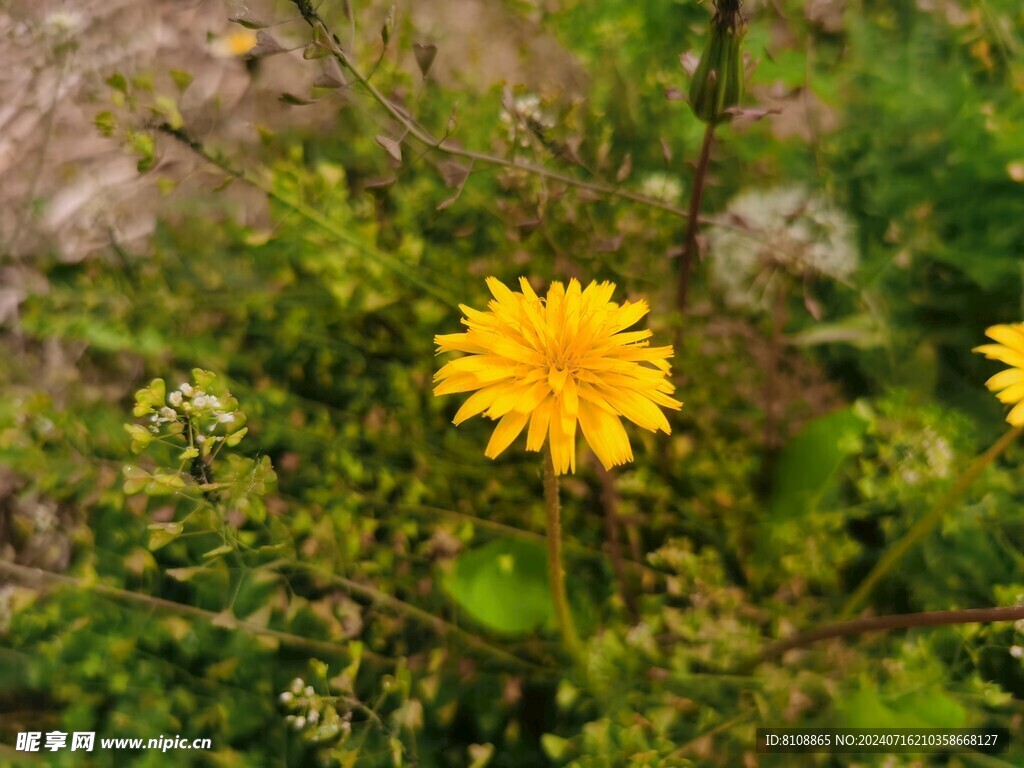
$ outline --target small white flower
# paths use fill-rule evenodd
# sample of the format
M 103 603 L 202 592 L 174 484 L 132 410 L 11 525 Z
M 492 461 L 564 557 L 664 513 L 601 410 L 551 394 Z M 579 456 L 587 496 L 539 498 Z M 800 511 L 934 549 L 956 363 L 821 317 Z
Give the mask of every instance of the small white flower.
M 661 172 L 654 172 L 644 176 L 640 185 L 640 191 L 645 196 L 671 204 L 678 203 L 682 195 L 682 184 L 677 176 Z
M 289 691 L 285 691 L 280 694 L 279 699 L 280 703 L 287 704 L 291 702 L 293 698 L 293 694 Z
M 197 394 L 193 399 L 193 406 L 198 409 L 205 408 L 209 403 L 209 399 L 206 395 L 202 394 Z
M 235 417 L 234 413 L 222 413 L 218 415 L 218 421 L 221 423 L 231 423 L 235 421 Z
M 554 126 L 554 120 L 542 110 L 540 98 L 534 94 L 526 94 L 513 97 L 510 92 L 506 92 L 503 102 L 503 109 L 500 115 L 500 120 L 508 126 L 508 136 L 511 141 L 517 141 L 522 146 L 527 148 L 530 144 L 530 134 L 539 129 L 546 129 Z
M 84 20 L 82 15 L 76 12 L 62 11 L 54 11 L 47 15 L 43 21 L 43 26 L 51 33 L 58 36 L 70 36 L 78 30 L 82 25 Z
M 176 411 L 171 408 L 165 406 L 160 409 L 160 415 L 165 419 L 169 421 L 176 420 L 177 416 Z
M 1017 645 L 1015 645 L 1010 648 L 1009 652 L 1012 657 L 1018 659 L 1024 657 L 1024 647 Z
M 301 730 L 305 727 L 306 723 L 306 719 L 302 716 L 297 716 L 294 721 L 294 726 L 296 730 Z
M 313 697 L 315 694 L 315 689 L 311 686 L 306 686 L 303 691 L 304 696 L 309 697 Z
M 197 434 L 195 437 L 196 442 L 201 445 L 202 444 L 206 442 L 206 436 L 201 434 Z
M 181 390 L 176 390 L 171 392 L 168 396 L 168 401 L 171 406 L 176 407 L 180 406 L 182 404 L 183 394 Z
M 319 719 L 319 712 L 316 710 L 311 710 L 308 715 L 308 722 L 311 724 L 315 724 Z
M 187 383 L 183 383 L 179 386 L 179 390 L 187 397 L 191 397 L 193 393 L 193 389 L 191 385 Z
M 292 681 L 291 688 L 291 692 L 296 695 L 301 694 L 304 684 L 303 678 L 296 678 Z

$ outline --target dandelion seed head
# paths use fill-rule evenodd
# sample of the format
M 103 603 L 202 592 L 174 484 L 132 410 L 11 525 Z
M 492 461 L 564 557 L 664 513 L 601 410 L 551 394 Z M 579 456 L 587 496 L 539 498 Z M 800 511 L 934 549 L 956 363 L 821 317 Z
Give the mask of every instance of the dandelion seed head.
M 770 276 L 778 268 L 795 277 L 821 277 L 841 282 L 849 279 L 856 270 L 858 261 L 853 224 L 846 215 L 803 187 L 791 186 L 759 191 L 743 191 L 730 202 L 720 224 L 708 228 L 710 277 L 723 293 L 727 303 L 736 308 L 765 309 L 770 303 Z

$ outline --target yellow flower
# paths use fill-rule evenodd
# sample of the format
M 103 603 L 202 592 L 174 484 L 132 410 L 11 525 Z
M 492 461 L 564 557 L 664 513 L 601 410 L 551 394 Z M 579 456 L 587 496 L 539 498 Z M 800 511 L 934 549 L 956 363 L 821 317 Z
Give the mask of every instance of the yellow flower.
M 514 292 L 493 276 L 486 281 L 494 298 L 485 313 L 463 305 L 465 333 L 436 335 L 437 353 L 459 351 L 469 355 L 447 363 L 435 376 L 435 396 L 475 390 L 453 418 L 456 425 L 479 413 L 499 421 L 484 454 L 493 459 L 506 449 L 529 423 L 526 449 L 540 452 L 548 436 L 556 473 L 575 472 L 577 422 L 591 448 L 606 468 L 633 460 L 632 450 L 620 416 L 648 430 L 670 432 L 670 426 L 659 406 L 678 410 L 683 404 L 669 396 L 675 389 L 668 377 L 672 346 L 648 347 L 649 330 L 623 332 L 649 313 L 647 302 L 611 303 L 615 284 L 591 282 L 584 290 L 575 278 L 567 285 L 552 283 L 545 299 L 539 298 L 525 278 L 520 278 L 521 293 Z
M 1024 426 L 1024 323 L 1017 324 L 992 326 L 986 330 L 986 335 L 998 343 L 979 346 L 973 350 L 983 354 L 989 359 L 996 359 L 1012 367 L 994 375 L 986 382 L 986 386 L 995 393 L 1002 403 L 1014 405 L 1005 419 L 1014 427 Z
M 256 31 L 241 28 L 231 30 L 213 40 L 211 46 L 214 55 L 220 58 L 239 58 L 247 56 L 251 50 L 258 43 Z

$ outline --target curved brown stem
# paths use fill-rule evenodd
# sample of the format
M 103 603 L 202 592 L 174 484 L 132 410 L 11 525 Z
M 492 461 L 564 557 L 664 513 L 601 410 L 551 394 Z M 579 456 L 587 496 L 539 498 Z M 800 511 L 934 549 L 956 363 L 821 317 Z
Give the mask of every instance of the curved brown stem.
M 706 180 L 715 127 L 713 123 L 708 123 L 705 130 L 699 158 L 694 177 L 694 184 L 691 194 L 680 267 L 677 295 L 677 307 L 681 313 L 686 310 L 692 265 L 697 249 L 698 222 Z
M 740 668 L 740 672 L 752 669 L 761 663 L 781 656 L 790 650 L 808 646 L 823 640 L 851 636 L 869 632 L 924 627 L 1024 620 L 1024 606 L 950 610 L 888 615 L 865 618 L 823 626 L 775 642 L 769 645 L 752 660 Z
M 620 539 L 619 497 L 614 475 L 598 461 L 596 467 L 601 486 L 600 498 L 604 514 L 609 557 L 620 595 L 631 621 L 635 623 L 640 619 L 635 597 L 632 592 L 626 572 Z

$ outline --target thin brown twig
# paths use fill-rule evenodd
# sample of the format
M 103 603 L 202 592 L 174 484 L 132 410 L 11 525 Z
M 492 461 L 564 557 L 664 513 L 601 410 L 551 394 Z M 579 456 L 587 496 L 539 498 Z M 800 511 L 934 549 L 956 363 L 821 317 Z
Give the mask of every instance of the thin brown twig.
M 311 28 L 322 30 L 324 43 L 336 59 L 369 94 L 376 101 L 402 126 L 408 136 L 436 151 L 449 155 L 485 164 L 523 171 L 597 194 L 625 199 L 659 209 L 680 217 L 688 216 L 686 211 L 663 201 L 613 185 L 599 182 L 589 182 L 568 174 L 553 170 L 545 166 L 501 157 L 452 145 L 446 136 L 439 139 L 415 120 L 412 116 L 381 93 L 353 63 L 342 48 L 338 39 L 327 25 L 309 0 L 293 0 L 301 15 Z
M 310 564 L 288 561 L 287 566 L 315 574 L 335 584 L 351 594 L 377 605 L 382 605 L 406 616 L 431 629 L 442 637 L 455 637 L 465 642 L 467 646 L 515 667 L 524 668 L 541 673 L 549 673 L 553 670 L 519 657 L 491 644 L 442 618 L 372 587 L 338 575 L 327 570 Z
M 780 657 L 790 650 L 808 646 L 823 640 L 845 637 L 870 632 L 925 627 L 1013 621 L 1024 619 L 1024 606 L 949 610 L 887 615 L 864 618 L 822 626 L 775 642 L 767 646 L 752 660 L 739 668 L 738 672 L 752 669 L 761 663 Z
M 771 459 L 782 443 L 780 431 L 778 380 L 778 370 L 781 360 L 783 333 L 786 320 L 787 295 L 786 284 L 783 280 L 783 285 L 777 287 L 771 312 L 771 333 L 768 344 L 763 387 L 763 397 L 764 419 L 763 436 L 766 455 Z M 773 461 L 769 460 L 766 464 L 771 465 Z
M 86 590 L 116 600 L 144 605 L 173 613 L 203 620 L 222 628 L 233 630 L 243 630 L 253 634 L 271 638 L 285 645 L 317 653 L 348 658 L 352 656 L 346 645 L 316 640 L 261 626 L 235 617 L 225 612 L 218 613 L 154 596 L 90 582 L 74 577 L 8 562 L 0 562 L 0 571 L 26 585 L 44 584 L 50 586 L 63 586 Z M 364 655 L 379 662 L 394 664 L 394 660 L 372 652 L 364 651 Z
M 697 249 L 698 224 L 710 157 L 714 137 L 715 123 L 708 123 L 705 130 L 699 157 L 694 176 L 694 184 L 691 194 L 686 228 L 684 238 L 683 251 L 680 264 L 677 297 L 677 307 L 681 313 L 686 311 L 692 265 Z
M 639 622 L 639 614 L 635 597 L 630 587 L 624 563 L 620 541 L 619 495 L 614 475 L 598 461 L 595 466 L 601 486 L 600 500 L 603 508 L 609 557 L 619 592 L 632 622 Z

